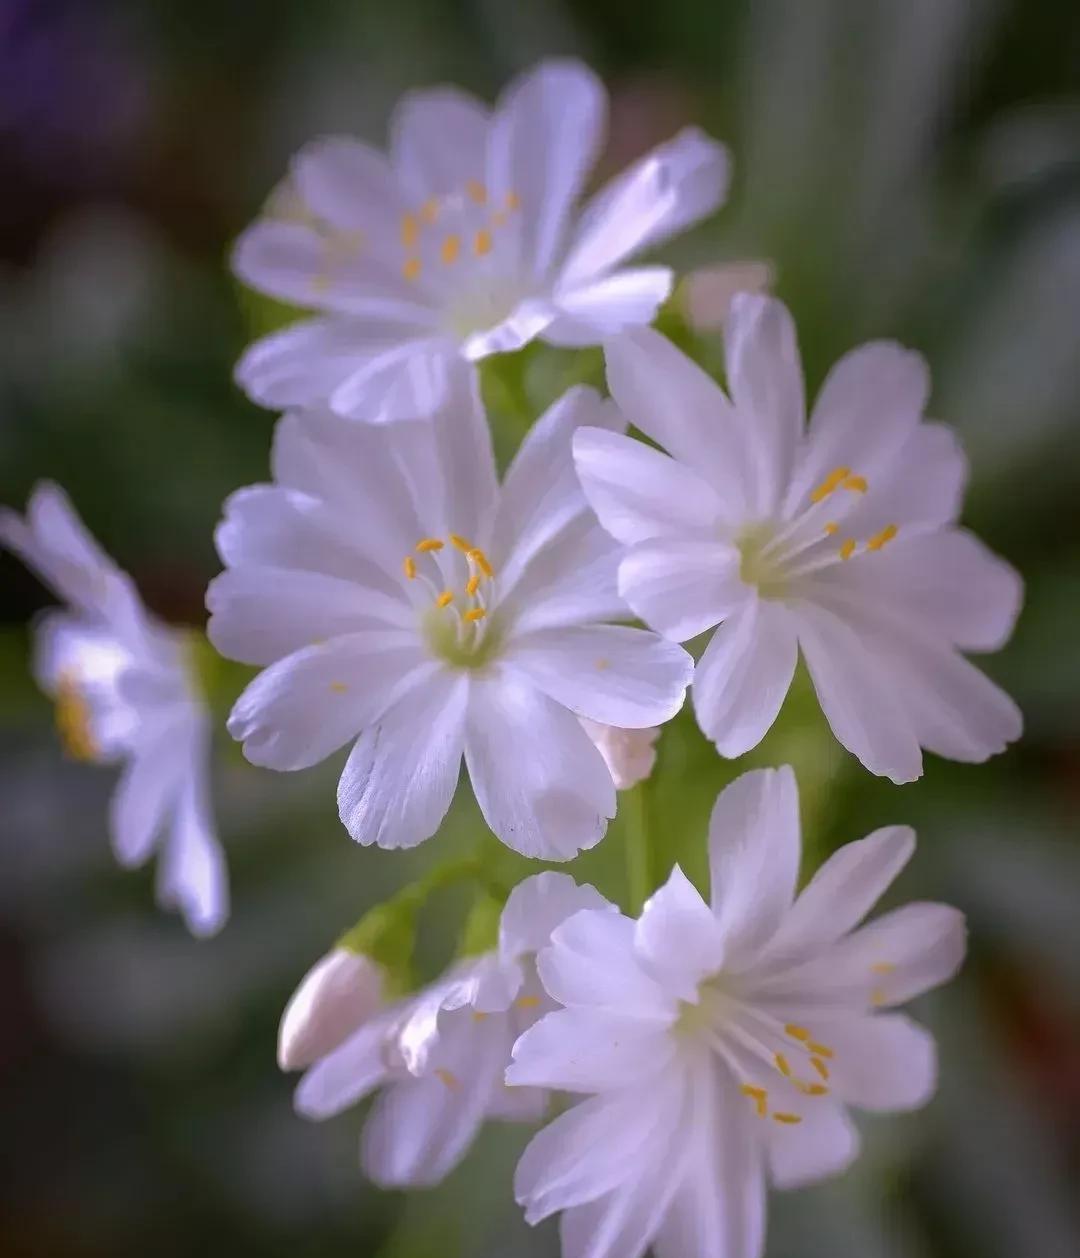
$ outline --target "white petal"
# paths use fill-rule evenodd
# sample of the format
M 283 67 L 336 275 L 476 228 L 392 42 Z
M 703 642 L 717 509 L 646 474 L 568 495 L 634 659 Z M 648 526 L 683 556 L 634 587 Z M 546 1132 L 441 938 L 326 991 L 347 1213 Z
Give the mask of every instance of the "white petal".
M 381 1008 L 384 973 L 382 967 L 368 956 L 337 946 L 322 957 L 306 973 L 287 1003 L 279 1026 L 277 1058 L 279 1069 L 288 1071 L 306 1068 L 336 1049 Z
M 573 286 L 603 273 L 630 256 L 658 244 L 711 214 L 723 202 L 729 178 L 727 151 L 696 128 L 689 127 L 643 157 L 604 187 L 584 210 L 560 278 L 563 286 Z
M 595 428 L 583 428 L 573 436 L 574 464 L 587 500 L 605 529 L 621 543 L 631 544 L 659 537 L 719 545 L 717 537 L 724 510 L 713 488 L 689 467 L 638 440 Z
M 309 142 L 292 161 L 292 174 L 302 201 L 316 216 L 342 231 L 362 231 L 364 245 L 381 243 L 391 237 L 397 240 L 401 215 L 405 207 L 393 171 L 384 155 L 368 145 L 346 136 L 325 136 Z
M 615 911 L 614 907 L 590 884 L 579 885 L 571 876 L 551 871 L 546 871 L 523 880 L 511 892 L 502 911 L 499 932 L 499 951 L 501 956 L 512 959 L 537 952 L 548 944 L 555 928 L 574 915 L 585 910 Z
M 712 540 L 659 537 L 633 546 L 622 560 L 619 570 L 619 590 L 632 610 L 653 629 L 676 641 L 684 641 L 714 626 L 747 603 L 747 588 L 739 576 L 739 555 L 735 547 Z
M 901 695 L 897 693 L 893 677 L 883 676 L 877 662 L 861 639 L 840 616 L 807 600 L 792 607 L 798 626 L 798 640 L 823 711 L 837 740 L 858 758 L 869 771 L 898 783 L 913 781 L 922 775 L 922 756 Z
M 537 277 L 546 274 L 561 244 L 568 215 L 598 154 L 605 124 L 606 98 L 601 82 L 583 64 L 574 61 L 548 60 L 511 83 L 499 99 L 490 140 L 487 181 L 497 200 L 514 193 L 520 201 L 523 264 Z
M 858 1155 L 860 1147 L 859 1135 L 843 1107 L 827 1098 L 813 1098 L 804 1105 L 799 1124 L 784 1124 L 765 1119 L 771 1178 L 776 1187 L 783 1189 L 797 1188 L 837 1174 L 848 1168 Z
M 665 723 L 680 710 L 693 672 L 693 660 L 683 649 L 647 631 L 623 626 L 597 625 L 540 630 L 515 638 L 504 655 L 508 666 L 521 671 L 538 689 L 577 714 L 602 723 L 628 728 L 643 728 Z
M 651 324 L 660 306 L 669 297 L 673 284 L 673 273 L 666 267 L 649 267 L 617 271 L 604 277 L 576 284 L 556 297 L 557 318 L 543 331 L 543 339 L 549 344 L 569 348 L 596 345 L 630 327 Z
M 110 802 L 110 832 L 115 857 L 124 867 L 137 867 L 148 859 L 159 837 L 170 809 L 176 805 L 185 766 L 177 754 L 172 728 L 145 741 L 131 757 L 124 769 Z
M 563 861 L 600 841 L 616 808 L 614 786 L 602 757 L 571 713 L 524 680 L 502 669 L 489 676 L 477 677 L 472 684 L 465 755 L 475 794 L 487 824 L 504 843 L 525 855 Z
M 791 767 L 746 772 L 723 790 L 717 798 L 709 822 L 709 848 L 712 909 L 718 921 L 729 963 L 735 954 L 752 951 L 771 936 L 791 906 L 798 876 L 801 851 L 798 790 Z
M 863 839 L 846 844 L 828 858 L 801 893 L 782 923 L 770 946 L 770 952 L 798 957 L 838 939 L 858 924 L 873 907 L 907 864 L 915 850 L 915 833 L 910 827 L 892 826 L 879 829 Z
M 172 826 L 160 856 L 156 878 L 158 902 L 164 907 L 175 907 L 181 912 L 190 931 L 198 937 L 210 937 L 222 928 L 229 914 L 229 894 L 228 877 L 224 854 L 216 835 L 203 776 L 205 772 L 204 762 L 193 763 L 180 792 Z M 194 753 L 204 758 L 208 752 L 201 741 Z
M 923 422 L 916 428 L 845 518 L 845 527 L 857 538 L 868 538 L 890 524 L 897 524 L 901 538 L 954 523 L 959 514 L 968 473 L 968 463 L 956 434 L 943 424 Z
M 556 307 L 545 297 L 532 297 L 518 301 L 509 314 L 499 322 L 466 335 L 461 345 L 461 353 L 467 361 L 475 363 L 493 354 L 514 352 L 528 344 L 546 331 L 558 314 Z
M 629 421 L 695 474 L 715 488 L 724 517 L 732 526 L 745 522 L 757 499 L 754 437 L 747 420 L 738 414 L 714 380 L 662 335 L 644 327 L 625 332 L 604 346 L 609 391 Z
M 723 959 L 723 938 L 717 921 L 697 890 L 676 864 L 665 884 L 646 901 L 636 927 L 634 942 L 635 952 L 643 968 L 669 991 L 682 1000 L 696 1003 L 699 998 L 699 983 L 719 970 Z
M 402 341 L 369 358 L 353 373 L 339 383 L 329 393 L 329 404 L 335 412 L 346 418 L 379 425 L 401 421 L 429 420 L 447 404 L 450 391 L 449 378 L 457 359 L 453 344 L 449 339 L 421 337 Z
M 816 402 L 810 420 L 805 453 L 793 479 L 787 500 L 788 510 L 795 510 L 805 497 L 837 467 L 844 466 L 875 484 L 879 473 L 886 469 L 918 425 L 929 395 L 930 381 L 925 359 L 893 342 L 873 342 L 862 346 L 842 357 L 829 373 Z
M 353 748 L 338 785 L 339 816 L 352 838 L 361 844 L 392 848 L 412 847 L 435 834 L 450 805 L 459 776 L 468 688 L 464 678 L 444 673 L 413 692 L 376 725 L 366 730 Z
M 635 921 L 618 913 L 585 911 L 572 916 L 557 929 L 550 945 L 539 954 L 537 964 L 541 980 L 553 999 L 566 1006 L 593 1006 L 664 1024 L 674 1019 L 677 1011 L 676 1000 L 642 968 L 634 950 Z
M 675 1051 L 675 1041 L 665 1027 L 604 1009 L 582 1007 L 548 1013 L 518 1038 L 513 1049 L 513 1063 L 505 1073 L 508 1084 L 551 1087 L 574 1092 L 607 1092 L 629 1086 L 642 1091 L 669 1066 Z
M 482 181 L 485 173 L 485 159 L 490 115 L 488 109 L 474 97 L 454 87 L 438 87 L 408 92 L 396 106 L 390 126 L 390 146 L 393 165 L 416 210 L 429 199 L 462 193 L 470 180 Z
M 699 725 L 724 757 L 734 758 L 755 747 L 773 725 L 789 689 L 798 659 L 798 645 L 794 620 L 784 605 L 756 597 L 718 627 L 697 665 L 691 694 Z
M 756 506 L 760 515 L 769 515 L 779 507 L 791 477 L 795 456 L 802 439 L 805 411 L 802 371 L 793 321 L 784 305 L 772 297 L 745 293 L 734 296 L 725 334 L 727 377 L 731 397 L 751 438 L 757 485 Z
M 308 1070 L 297 1087 L 294 1096 L 294 1107 L 301 1116 L 317 1120 L 333 1116 L 354 1104 L 383 1082 L 389 1073 L 386 1058 L 386 1042 L 397 1012 L 391 1010 L 363 1025 L 341 1045 Z
M 650 776 L 655 766 L 657 756 L 656 745 L 660 732 L 658 727 L 628 729 L 579 718 L 583 728 L 603 757 L 617 790 L 622 791 L 630 789 Z
M 815 1018 L 813 1033 L 833 1050 L 834 1055 L 829 1064 L 831 1089 L 846 1103 L 870 1111 L 895 1111 L 919 1108 L 933 1096 L 937 1081 L 937 1057 L 934 1039 L 925 1028 L 900 1014 L 880 1014 L 872 1016 L 857 1016 L 840 1019 Z

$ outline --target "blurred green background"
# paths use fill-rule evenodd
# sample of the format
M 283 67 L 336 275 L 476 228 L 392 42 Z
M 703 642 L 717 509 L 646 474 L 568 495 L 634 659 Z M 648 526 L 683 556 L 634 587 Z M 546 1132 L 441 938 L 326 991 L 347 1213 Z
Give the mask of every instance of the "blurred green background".
M 225 251 L 308 136 L 348 130 L 380 143 L 395 96 L 409 87 L 450 79 L 491 97 L 510 74 L 552 51 L 584 55 L 612 87 L 610 172 L 693 119 L 730 144 L 736 176 L 729 206 L 666 255 L 685 270 L 750 259 L 768 262 L 797 319 L 812 387 L 839 353 L 869 336 L 896 336 L 927 354 L 935 379 L 933 413 L 961 429 L 974 466 L 966 520 L 1026 574 L 1029 600 L 1013 644 L 987 664 L 1026 711 L 1025 741 L 986 767 L 929 762 L 924 781 L 902 789 L 871 779 L 834 745 L 802 691 L 749 763 L 794 762 L 801 776 L 809 871 L 833 847 L 890 820 L 916 824 L 921 847 L 894 896 L 948 899 L 970 914 L 972 953 L 961 980 L 917 1009 L 942 1039 L 942 1091 L 926 1112 L 865 1122 L 866 1154 L 845 1180 L 773 1199 L 769 1258 L 1017 1258 L 1074 1258 L 1080 1251 L 1080 633 L 1080 7 L 1068 0 L 378 0 L 0 0 L 0 501 L 20 507 L 37 477 L 55 477 L 160 614 L 199 625 L 204 587 L 217 566 L 210 536 L 226 493 L 266 475 L 272 416 L 249 405 L 229 382 L 232 364 L 264 313 L 229 280 Z M 361 1181 L 356 1163 L 357 1112 L 320 1127 L 298 1120 L 273 1059 L 277 1016 L 301 973 L 366 906 L 479 835 L 466 799 L 438 840 L 406 856 L 354 848 L 335 817 L 336 760 L 299 776 L 258 772 L 220 740 L 215 799 L 233 874 L 234 916 L 221 937 L 200 945 L 152 908 L 151 875 L 119 872 L 109 858 L 104 815 L 113 774 L 63 760 L 48 706 L 27 677 L 27 620 L 48 598 L 16 561 L 0 555 L 0 984 L 0 1255 L 371 1255 L 375 1258 L 556 1254 L 555 1228 L 526 1229 L 510 1196 L 510 1169 L 528 1131 L 493 1126 L 445 1186 L 423 1194 L 378 1194 Z M 684 714 L 665 734 L 648 804 L 659 870 L 677 858 L 700 880 L 707 808 L 736 769 L 719 761 Z M 537 407 L 572 376 L 596 376 L 596 357 L 529 352 L 525 380 Z M 573 871 L 624 897 L 625 837 L 619 825 Z M 450 955 L 463 906 L 450 896 L 431 918 L 421 949 L 430 972 Z M 718 364 L 719 335 L 697 324 L 695 350 Z M 519 421 L 495 414 L 500 450 L 512 449 Z

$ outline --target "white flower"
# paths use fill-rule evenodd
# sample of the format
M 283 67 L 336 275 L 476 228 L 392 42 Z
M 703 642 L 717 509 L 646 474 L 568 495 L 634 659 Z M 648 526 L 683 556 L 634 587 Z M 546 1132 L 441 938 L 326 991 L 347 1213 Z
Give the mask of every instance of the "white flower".
M 81 760 L 125 763 L 111 806 L 110 826 L 115 856 L 125 867 L 139 866 L 159 850 L 157 893 L 161 905 L 178 908 L 195 935 L 216 933 L 228 915 L 227 871 L 215 833 L 208 797 L 209 722 L 206 708 L 195 690 L 185 636 L 168 628 L 146 612 L 129 577 L 115 566 L 87 532 L 64 493 L 55 485 L 41 484 L 30 498 L 25 521 L 10 510 L 0 513 L 0 540 L 22 558 L 71 608 L 44 614 L 36 628 L 35 674 L 42 689 L 56 700 L 58 728 L 70 754 Z
M 575 460 L 587 497 L 605 527 L 627 548 L 619 570 L 619 591 L 645 623 L 680 642 L 720 624 L 697 666 L 692 693 L 699 724 L 724 756 L 735 757 L 754 747 L 774 722 L 791 682 L 800 649 L 834 734 L 870 771 L 904 783 L 922 774 L 921 747 L 955 760 L 981 762 L 1020 736 L 1022 719 L 1014 703 L 959 653 L 998 649 L 1010 634 L 1022 598 L 1016 572 L 956 525 L 967 465 L 949 429 L 921 419 L 929 385 L 925 361 L 891 342 L 869 343 L 844 356 L 828 375 L 804 433 L 803 383 L 793 327 L 784 305 L 770 298 L 740 294 L 734 301 L 727 333 L 727 378 L 732 400 L 673 345 L 648 328 L 629 333 L 607 346 L 608 387 L 626 417 L 668 453 L 612 432 L 582 431 L 574 438 Z
M 766 1177 L 781 1188 L 804 1184 L 843 1170 L 858 1153 L 858 1137 L 846 1109 L 901 1110 L 922 1105 L 935 1090 L 936 1062 L 932 1036 L 891 1008 L 949 979 L 960 965 L 966 943 L 962 914 L 942 904 L 912 903 L 859 928 L 860 921 L 909 859 L 915 838 L 907 827 L 888 827 L 837 851 L 793 903 L 800 858 L 797 791 L 792 771 L 788 768 L 747 773 L 719 795 L 710 824 L 711 906 L 705 903 L 677 866 L 636 922 L 620 914 L 579 913 L 558 929 L 537 960 L 543 985 L 565 1009 L 549 1014 L 517 1042 L 507 1082 L 593 1094 L 536 1135 L 519 1163 L 514 1189 L 530 1223 L 561 1210 L 564 1258 L 638 1258 L 651 1244 L 658 1258 L 758 1258 L 764 1245 Z
M 307 767 L 353 742 L 337 793 L 342 821 L 355 840 L 390 848 L 414 846 L 436 832 L 456 790 L 462 754 L 485 820 L 504 843 L 528 855 L 563 861 L 600 840 L 616 807 L 611 774 L 576 717 L 633 729 L 669 720 L 681 705 L 693 663 L 682 649 L 645 630 L 602 623 L 629 614 L 614 588 L 617 550 L 586 506 L 570 457 L 570 433 L 581 422 L 609 424 L 615 410 L 584 388 L 569 392 L 534 425 L 499 488 L 487 426 L 471 374 L 461 368 L 448 412 L 435 423 L 407 423 L 376 429 L 320 412 L 288 415 L 279 423 L 274 452 L 275 485 L 243 489 L 230 498 L 216 542 L 228 569 L 209 587 L 210 637 L 223 655 L 267 667 L 238 699 L 228 724 L 251 762 L 284 771 Z
M 285 1071 L 305 1068 L 337 1047 L 373 1015 L 382 1003 L 383 974 L 382 967 L 365 955 L 336 946 L 309 969 L 286 1006 L 279 1028 L 278 1047 L 278 1066 Z
M 603 757 L 618 791 L 629 789 L 650 776 L 655 765 L 656 753 L 655 745 L 660 731 L 656 728 L 634 729 L 623 729 L 582 718 L 581 724 Z
M 547 1095 L 539 1089 L 507 1087 L 504 1077 L 514 1040 L 542 1014 L 554 1008 L 536 978 L 534 956 L 560 922 L 582 910 L 613 910 L 592 886 L 578 886 L 570 876 L 546 872 L 523 881 L 511 894 L 502 913 L 497 950 L 456 964 L 447 975 L 413 997 L 385 1008 L 309 1071 L 298 1086 L 294 1102 L 300 1115 L 317 1120 L 338 1114 L 376 1089 L 382 1089 L 364 1129 L 361 1154 L 365 1175 L 382 1186 L 428 1185 L 440 1181 L 463 1157 L 485 1119 L 537 1120 L 543 1113 Z
M 273 197 L 267 216 L 242 235 L 234 256 L 235 271 L 251 287 L 320 314 L 254 344 L 238 364 L 238 381 L 257 402 L 277 408 L 328 402 L 340 415 L 373 421 L 428 416 L 441 402 L 448 362 L 516 350 L 538 336 L 557 346 L 591 345 L 627 326 L 649 323 L 672 287 L 671 271 L 658 265 L 619 270 L 622 263 L 708 215 L 721 203 L 727 185 L 727 153 L 696 129 L 686 129 L 613 180 L 575 217 L 575 206 L 604 139 L 606 99 L 602 86 L 590 71 L 574 61 L 547 61 L 508 86 L 494 111 L 457 89 L 443 87 L 409 93 L 390 122 L 390 158 L 355 140 L 340 137 L 319 139 L 297 154 L 284 195 Z

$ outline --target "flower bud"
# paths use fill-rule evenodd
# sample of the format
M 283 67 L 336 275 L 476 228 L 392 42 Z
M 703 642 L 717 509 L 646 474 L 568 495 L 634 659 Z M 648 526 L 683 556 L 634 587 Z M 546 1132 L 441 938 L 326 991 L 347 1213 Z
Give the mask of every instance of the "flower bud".
M 383 969 L 368 956 L 337 947 L 320 959 L 305 975 L 285 1008 L 279 1028 L 278 1049 L 278 1066 L 284 1071 L 303 1069 L 335 1049 L 376 1011 L 382 1002 Z
M 656 756 L 655 743 L 659 734 L 658 728 L 626 729 L 602 724 L 583 718 L 579 718 L 582 726 L 604 758 L 617 790 L 629 789 L 650 775 L 655 764 Z

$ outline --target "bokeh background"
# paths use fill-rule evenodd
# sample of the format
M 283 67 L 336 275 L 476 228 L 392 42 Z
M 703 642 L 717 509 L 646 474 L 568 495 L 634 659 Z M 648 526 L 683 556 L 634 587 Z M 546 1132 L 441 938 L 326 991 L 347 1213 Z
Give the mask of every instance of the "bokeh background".
M 942 1091 L 926 1112 L 865 1122 L 866 1154 L 845 1180 L 773 1199 L 769 1258 L 859 1253 L 860 1258 L 1075 1258 L 1080 1248 L 1080 633 L 1080 12 L 1074 0 L 420 0 L 0 0 L 0 501 L 20 507 L 37 477 L 60 480 L 95 531 L 162 616 L 199 626 L 204 586 L 217 567 L 210 536 L 225 494 L 266 475 L 271 422 L 230 384 L 231 363 L 269 313 L 229 279 L 226 249 L 308 136 L 348 130 L 380 143 L 395 96 L 411 86 L 451 80 L 491 97 L 509 75 L 549 52 L 583 54 L 612 86 L 610 171 L 693 119 L 730 144 L 737 171 L 729 206 L 667 254 L 685 271 L 753 260 L 795 310 L 812 387 L 839 353 L 869 336 L 894 336 L 922 350 L 933 366 L 935 414 L 961 429 L 974 466 L 966 519 L 1026 574 L 1028 602 L 1013 644 L 987 666 L 1018 698 L 1028 719 L 1024 742 L 986 767 L 929 762 L 924 781 L 902 789 L 872 780 L 832 744 L 803 689 L 750 763 L 795 762 L 803 785 L 808 873 L 832 847 L 891 820 L 917 824 L 921 845 L 895 896 L 948 899 L 969 913 L 973 947 L 962 979 L 918 1009 L 942 1039 Z M 27 621 L 49 597 L 11 557 L 0 561 L 0 1255 L 370 1255 L 374 1258 L 556 1254 L 554 1228 L 526 1229 L 510 1197 L 510 1167 L 528 1132 L 493 1126 L 445 1186 L 422 1194 L 378 1194 L 361 1181 L 355 1160 L 359 1113 L 314 1127 L 291 1114 L 290 1085 L 273 1064 L 277 1016 L 300 974 L 365 907 L 479 834 L 472 805 L 461 804 L 440 840 L 406 856 L 355 849 L 336 820 L 333 786 L 339 762 L 293 777 L 250 769 L 223 736 L 217 749 L 216 805 L 233 873 L 234 917 L 219 938 L 199 944 L 152 907 L 151 876 L 113 867 L 104 822 L 113 773 L 64 760 L 48 706 L 27 677 Z M 666 732 L 648 806 L 659 867 L 679 858 L 700 879 L 705 817 L 717 789 L 733 775 L 683 716 Z M 724 276 L 700 284 L 664 317 L 708 363 L 718 364 Z M 596 377 L 596 358 L 537 351 L 526 360 L 526 384 L 537 407 L 570 377 Z M 450 896 L 425 923 L 421 962 L 433 972 L 451 955 L 463 905 Z M 618 825 L 578 870 L 622 897 L 626 839 Z M 513 445 L 516 418 L 495 414 L 502 449 Z

